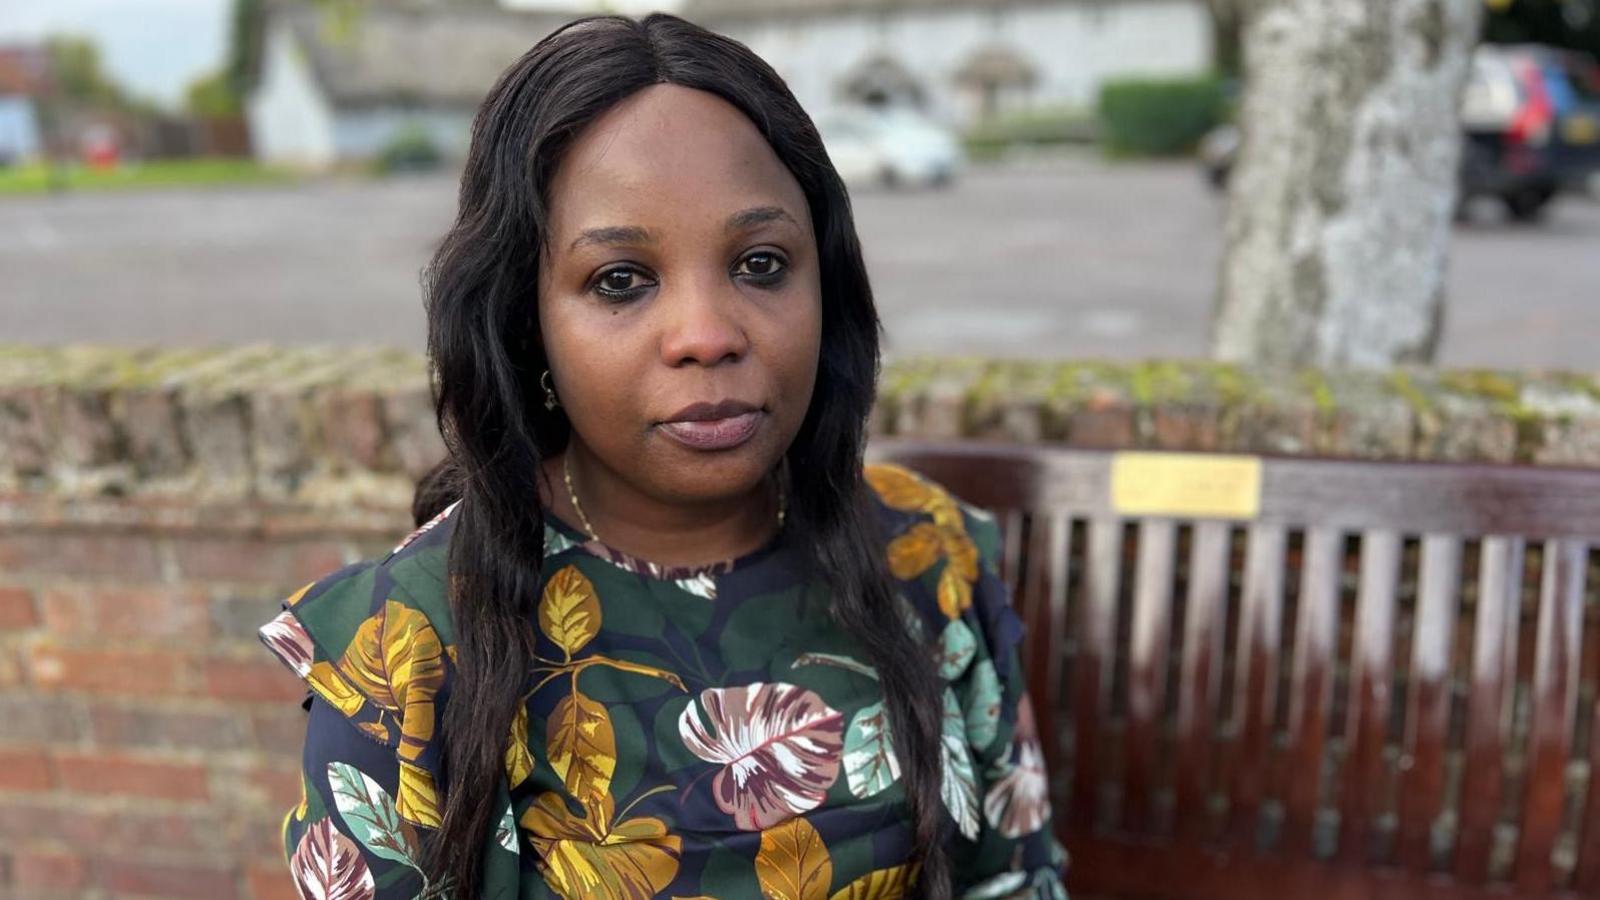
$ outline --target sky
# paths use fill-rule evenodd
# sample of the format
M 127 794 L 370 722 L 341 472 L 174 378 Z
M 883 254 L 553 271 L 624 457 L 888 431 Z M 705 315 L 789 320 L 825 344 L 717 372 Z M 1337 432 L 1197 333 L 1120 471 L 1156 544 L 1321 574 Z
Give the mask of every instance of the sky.
M 93 38 L 100 48 L 103 65 L 113 77 L 135 94 L 175 108 L 180 105 L 188 83 L 223 64 L 227 45 L 229 0 L 0 0 L 0 43 L 31 42 L 50 34 L 70 33 Z
M 188 83 L 222 65 L 227 50 L 230 0 L 0 0 L 0 43 L 31 42 L 51 33 L 73 33 L 92 37 L 100 47 L 103 63 L 112 76 L 135 94 L 174 108 L 180 107 Z M 672 8 L 677 0 L 613 0 L 607 5 L 625 12 L 639 12 L 651 8 Z M 506 6 L 519 8 L 584 5 L 569 0 L 503 0 Z

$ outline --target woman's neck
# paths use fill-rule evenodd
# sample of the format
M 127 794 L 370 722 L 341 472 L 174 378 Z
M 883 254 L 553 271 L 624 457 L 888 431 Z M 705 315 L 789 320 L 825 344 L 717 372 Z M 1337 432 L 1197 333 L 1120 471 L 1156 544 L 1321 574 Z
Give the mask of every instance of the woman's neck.
M 544 461 L 541 500 L 546 509 L 578 530 L 587 532 L 585 517 L 599 542 L 636 558 L 666 566 L 699 566 L 741 557 L 768 544 L 778 529 L 778 502 L 774 479 L 768 478 L 741 493 L 717 500 L 691 504 L 668 502 L 640 491 L 580 448 L 572 447 L 564 454 Z M 563 463 L 570 464 L 572 492 L 567 489 Z M 572 504 L 575 494 L 582 513 Z

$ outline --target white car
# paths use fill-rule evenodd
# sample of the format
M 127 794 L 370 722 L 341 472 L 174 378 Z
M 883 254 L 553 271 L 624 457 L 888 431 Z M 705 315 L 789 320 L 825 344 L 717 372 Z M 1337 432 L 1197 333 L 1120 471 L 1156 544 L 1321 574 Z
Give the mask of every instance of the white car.
M 922 115 L 911 110 L 888 110 L 846 109 L 819 118 L 818 127 L 831 160 L 843 179 L 850 185 L 913 186 L 944 185 L 952 180 L 964 164 L 964 154 L 954 135 Z

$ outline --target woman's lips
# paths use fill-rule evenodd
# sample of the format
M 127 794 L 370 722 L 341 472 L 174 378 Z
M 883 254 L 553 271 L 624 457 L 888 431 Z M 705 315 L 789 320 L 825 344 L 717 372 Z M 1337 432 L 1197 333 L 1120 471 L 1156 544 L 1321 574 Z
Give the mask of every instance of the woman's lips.
M 671 438 L 692 449 L 705 451 L 731 449 L 748 441 L 756 432 L 764 415 L 761 411 L 755 410 L 740 414 L 716 419 L 669 421 L 660 423 L 658 427 Z

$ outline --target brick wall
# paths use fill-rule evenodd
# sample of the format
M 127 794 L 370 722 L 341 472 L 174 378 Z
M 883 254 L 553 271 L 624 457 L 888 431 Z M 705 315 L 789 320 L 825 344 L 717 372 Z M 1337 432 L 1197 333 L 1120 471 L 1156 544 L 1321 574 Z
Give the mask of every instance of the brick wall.
M 299 683 L 261 648 L 254 634 L 290 590 L 345 562 L 385 552 L 409 529 L 410 485 L 442 455 L 421 358 L 388 350 L 238 348 L 216 352 L 0 347 L 0 894 L 35 900 L 56 897 L 280 898 L 293 896 L 277 839 L 282 814 L 299 800 L 298 757 L 303 730 Z M 878 433 L 1062 442 L 1095 447 L 1139 447 L 1395 458 L 1600 465 L 1600 383 L 1581 376 L 1484 373 L 1270 374 L 1204 364 L 1001 364 L 948 360 L 906 362 L 887 369 L 873 427 Z

